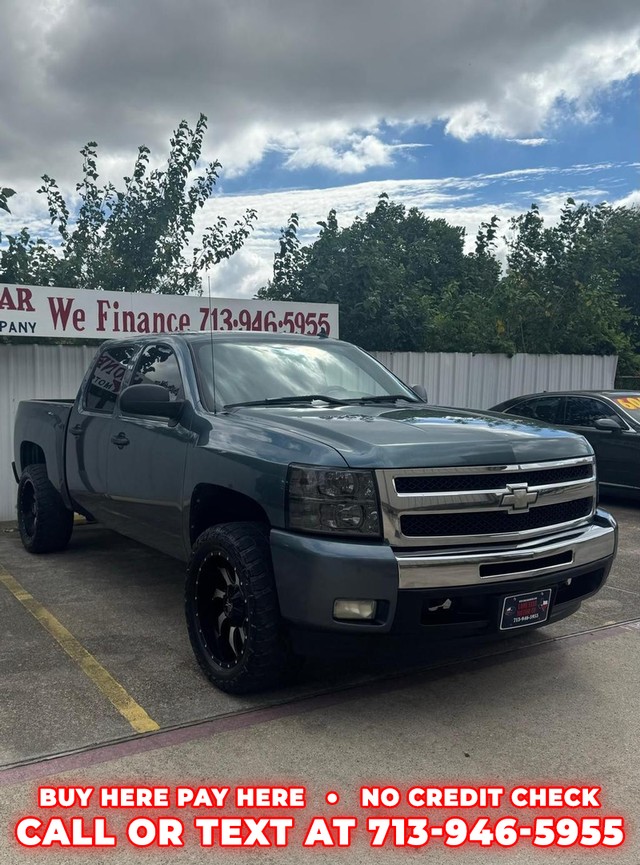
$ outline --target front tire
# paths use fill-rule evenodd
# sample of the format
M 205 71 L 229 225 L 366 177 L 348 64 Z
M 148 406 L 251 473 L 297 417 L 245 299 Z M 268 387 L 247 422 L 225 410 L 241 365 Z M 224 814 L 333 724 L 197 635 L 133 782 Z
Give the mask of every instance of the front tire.
M 291 668 L 291 657 L 280 615 L 273 573 L 267 529 L 259 523 L 238 522 L 218 525 L 207 529 L 196 541 L 188 567 L 185 595 L 185 608 L 189 637 L 197 660 L 206 677 L 221 690 L 236 694 L 247 693 L 275 686 L 284 682 Z
M 20 535 L 23 545 L 28 552 L 38 554 L 61 551 L 67 547 L 73 530 L 74 513 L 66 507 L 60 494 L 48 478 L 46 467 L 40 464 L 32 464 L 24 468 L 19 482 L 17 500 L 18 523 Z

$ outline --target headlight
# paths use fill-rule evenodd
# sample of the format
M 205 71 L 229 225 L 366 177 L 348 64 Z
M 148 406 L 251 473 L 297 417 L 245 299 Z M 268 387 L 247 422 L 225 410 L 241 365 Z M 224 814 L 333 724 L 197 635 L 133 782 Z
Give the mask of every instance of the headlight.
M 365 470 L 324 469 L 290 465 L 288 479 L 288 528 L 312 533 L 375 537 L 380 537 L 380 521 L 377 488 L 373 472 Z

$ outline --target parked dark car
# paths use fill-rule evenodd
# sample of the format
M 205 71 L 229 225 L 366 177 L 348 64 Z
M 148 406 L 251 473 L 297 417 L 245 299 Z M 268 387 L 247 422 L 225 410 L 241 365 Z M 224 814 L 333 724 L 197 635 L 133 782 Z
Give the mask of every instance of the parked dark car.
M 547 392 L 516 397 L 494 406 L 492 411 L 516 415 L 561 427 L 583 435 L 591 444 L 595 452 L 600 486 L 605 491 L 631 494 L 635 496 L 640 492 L 640 391 L 607 390 L 603 391 L 583 391 Z

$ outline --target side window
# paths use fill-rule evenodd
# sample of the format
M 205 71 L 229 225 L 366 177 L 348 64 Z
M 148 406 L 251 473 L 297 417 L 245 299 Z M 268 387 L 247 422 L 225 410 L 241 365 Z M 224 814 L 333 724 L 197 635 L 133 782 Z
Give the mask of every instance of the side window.
M 114 406 L 127 368 L 138 347 L 133 344 L 110 346 L 101 353 L 93 368 L 83 399 L 83 408 L 89 411 L 102 412 L 106 414 L 113 413 Z
M 540 397 L 521 403 L 510 409 L 510 413 L 548 423 L 555 423 L 557 418 L 561 397 L 557 396 L 550 396 L 546 397 Z
M 595 419 L 607 417 L 617 417 L 615 410 L 602 401 L 587 397 L 567 397 L 566 410 L 565 425 L 570 426 L 593 427 Z
M 508 410 L 508 414 L 513 414 L 521 417 L 534 418 L 534 401 L 529 401 L 527 402 L 522 402 L 510 407 Z
M 534 401 L 533 406 L 534 413 L 533 417 L 538 420 L 554 424 L 557 420 L 559 407 L 561 398 L 558 396 L 550 396 L 548 397 L 542 397 Z
M 162 386 L 169 391 L 171 400 L 184 400 L 184 391 L 182 379 L 175 354 L 170 347 L 159 345 L 148 346 L 142 353 L 135 368 L 131 384 L 153 384 Z

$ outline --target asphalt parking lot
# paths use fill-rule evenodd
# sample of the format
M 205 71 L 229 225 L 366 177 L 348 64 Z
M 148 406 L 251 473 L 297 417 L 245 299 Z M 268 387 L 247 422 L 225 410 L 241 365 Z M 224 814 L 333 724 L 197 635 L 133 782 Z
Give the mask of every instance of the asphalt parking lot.
M 502 777 L 590 777 L 608 789 L 611 806 L 626 813 L 628 825 L 640 827 L 637 689 L 640 685 L 640 506 L 605 502 L 620 522 L 620 551 L 606 587 L 570 619 L 508 641 L 450 647 L 423 655 L 383 654 L 345 663 L 340 660 L 310 662 L 299 682 L 285 690 L 241 698 L 226 696 L 207 684 L 193 659 L 182 616 L 183 565 L 96 526 L 78 526 L 67 552 L 41 557 L 25 554 L 13 524 L 0 525 L 0 687 L 0 784 L 4 789 L 2 817 L 14 813 L 35 781 L 64 772 L 95 780 L 104 769 L 110 777 L 157 778 L 167 773 L 182 780 L 225 772 L 236 777 L 302 777 L 311 784 L 358 785 L 366 774 L 386 777 Z M 640 862 L 639 846 L 608 853 L 617 862 Z M 11 848 L 0 842 L 0 862 L 13 862 Z M 566 849 L 557 854 L 563 862 L 583 861 Z M 539 861 L 520 851 L 510 861 Z M 226 742 L 225 751 L 211 745 Z

